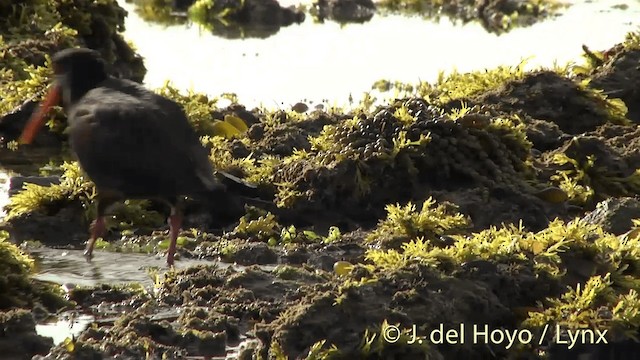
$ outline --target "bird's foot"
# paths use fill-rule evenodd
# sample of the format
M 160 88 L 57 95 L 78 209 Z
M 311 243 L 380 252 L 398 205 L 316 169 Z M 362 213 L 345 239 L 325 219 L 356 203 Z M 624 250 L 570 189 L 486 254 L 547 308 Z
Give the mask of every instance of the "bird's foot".
M 91 237 L 87 243 L 84 253 L 84 255 L 88 262 L 90 261 L 93 256 L 93 250 L 96 242 L 98 238 L 102 237 L 105 231 L 105 224 L 103 216 L 99 216 L 97 219 L 92 222 L 90 226 L 91 232 Z
M 84 253 L 83 254 L 87 262 L 91 262 L 91 261 L 93 257 L 92 249 L 85 249 Z
M 168 257 L 166 262 L 167 266 L 167 267 L 172 268 L 176 267 L 175 266 L 175 262 L 173 257 Z
M 172 214 L 168 219 L 168 223 L 170 227 L 170 242 L 169 247 L 167 251 L 167 264 L 170 268 L 174 266 L 174 260 L 176 252 L 177 244 L 177 238 L 181 227 L 182 221 L 182 216 L 178 214 Z

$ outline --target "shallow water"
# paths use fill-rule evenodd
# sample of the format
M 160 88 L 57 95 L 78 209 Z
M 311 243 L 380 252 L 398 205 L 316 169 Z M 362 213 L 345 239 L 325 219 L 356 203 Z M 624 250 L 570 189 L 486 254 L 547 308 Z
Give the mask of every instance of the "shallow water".
M 119 284 L 136 282 L 146 286 L 152 286 L 153 282 L 146 269 L 156 267 L 162 271 L 166 270 L 166 257 L 133 253 L 117 253 L 96 250 L 92 261 L 88 264 L 81 250 L 54 249 L 43 247 L 27 251 L 35 257 L 38 273 L 35 277 L 40 280 L 63 284 L 69 283 L 79 286 L 93 286 L 101 284 Z M 239 271 L 244 270 L 243 266 L 207 260 L 180 259 L 175 262 L 175 269 L 181 269 L 198 265 L 216 265 L 222 268 L 232 266 Z M 274 266 L 261 266 L 266 270 L 271 270 Z
M 62 343 L 65 339 L 73 336 L 77 337 L 83 331 L 94 321 L 94 317 L 90 315 L 81 314 L 79 315 L 70 317 L 64 316 L 52 321 L 36 325 L 36 333 L 42 336 L 51 337 L 55 345 Z
M 148 288 L 153 287 L 153 282 L 146 269 L 157 267 L 162 272 L 166 271 L 165 257 L 131 253 L 116 253 L 96 251 L 91 263 L 87 263 L 81 250 L 52 249 L 44 247 L 29 250 L 30 254 L 36 259 L 37 274 L 34 278 L 60 284 L 66 287 L 81 286 L 93 286 L 101 284 L 112 284 L 139 283 Z M 74 312 L 66 312 L 59 315 L 54 319 L 36 325 L 36 331 L 39 335 L 51 337 L 56 345 L 73 336 L 77 336 L 93 322 L 97 320 L 94 316 L 87 314 L 78 314 Z M 221 268 L 233 267 L 236 271 L 242 271 L 245 267 L 233 264 L 204 260 L 181 259 L 176 261 L 175 268 L 180 269 L 202 264 L 207 265 L 215 264 Z M 228 353 L 232 354 L 239 350 L 237 346 L 228 348 Z M 273 270 L 274 266 L 265 265 L 260 267 L 268 271 Z
M 583 43 L 594 49 L 605 49 L 623 40 L 625 33 L 637 29 L 640 17 L 640 1 L 625 2 L 629 8 L 619 10 L 620 1 L 570 1 L 575 5 L 563 11 L 563 15 L 526 28 L 519 28 L 500 36 L 488 33 L 478 24 L 454 25 L 447 19 L 436 22 L 415 17 L 393 16 L 376 16 L 368 23 L 343 25 L 330 21 L 316 25 L 308 15 L 304 23 L 283 28 L 276 34 L 266 39 L 231 40 L 215 36 L 193 24 L 166 26 L 146 23 L 134 12 L 134 5 L 119 1 L 128 12 L 126 38 L 132 41 L 144 57 L 148 72 L 145 82 L 151 87 L 160 87 L 167 79 L 180 88 L 190 88 L 216 96 L 226 92 L 237 93 L 241 103 L 251 106 L 261 103 L 268 107 L 288 106 L 306 98 L 313 104 L 328 98 L 330 104 L 345 105 L 351 93 L 356 101 L 379 79 L 414 83 L 420 80 L 435 81 L 440 70 L 449 71 L 455 68 L 464 71 L 492 68 L 504 64 L 515 65 L 525 58 L 531 57 L 530 66 L 552 66 L 556 60 L 561 64 L 580 59 Z M 284 6 L 291 4 L 289 0 L 280 3 Z
M 9 196 L 8 192 L 10 187 L 10 183 L 11 173 L 7 171 L 0 170 L 0 221 L 6 214 L 4 207 L 9 203 Z

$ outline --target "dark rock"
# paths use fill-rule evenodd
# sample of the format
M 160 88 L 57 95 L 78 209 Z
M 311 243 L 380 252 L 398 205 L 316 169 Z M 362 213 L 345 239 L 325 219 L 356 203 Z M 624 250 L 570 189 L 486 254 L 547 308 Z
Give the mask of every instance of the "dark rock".
M 538 71 L 526 75 L 523 79 L 510 82 L 497 90 L 484 93 L 474 101 L 480 104 L 497 104 L 500 110 L 508 112 L 519 112 L 524 113 L 535 119 L 549 121 L 555 123 L 559 129 L 568 134 L 573 135 L 594 130 L 608 121 L 608 113 L 601 103 L 578 85 L 574 80 L 562 76 L 552 71 Z
M 10 236 L 10 240 L 14 243 L 19 243 L 29 240 L 37 240 L 46 245 L 51 246 L 67 246 L 71 244 L 80 246 L 87 240 L 89 235 L 87 228 L 88 225 L 84 219 L 84 212 L 80 205 L 77 206 L 64 208 L 50 214 L 46 214 L 35 212 L 22 216 L 10 219 L 10 222 L 2 224 L 0 230 L 5 230 L 9 232 Z
M 338 259 L 333 256 L 321 254 L 316 256 L 311 257 L 308 261 L 309 264 L 314 267 L 326 271 L 333 271 L 334 264 Z
M 256 38 L 266 38 L 273 35 L 279 31 L 281 27 L 303 22 L 305 18 L 304 13 L 293 6 L 285 8 L 281 6 L 276 0 L 218 0 L 213 2 L 213 8 L 208 10 L 210 14 L 206 20 L 211 31 L 216 35 L 231 39 L 237 39 L 253 37 Z M 221 20 L 219 15 L 228 12 L 228 14 Z
M 555 149 L 561 146 L 566 141 L 569 136 L 561 131 L 559 127 L 554 123 L 546 121 L 532 119 L 526 126 L 526 130 L 527 138 L 533 143 L 533 148 L 541 152 Z
M 259 347 L 260 343 L 257 339 L 249 339 L 240 344 L 238 352 L 238 360 L 251 360 L 254 358 L 254 354 L 256 354 L 256 349 Z
M 640 73 L 639 69 L 640 57 L 640 50 L 621 50 L 622 46 L 618 45 L 605 53 L 609 61 L 603 66 L 597 69 L 595 74 L 593 75 L 591 83 L 594 88 L 603 89 L 609 98 L 618 98 L 624 101 L 628 109 L 627 117 L 636 123 L 640 123 L 640 87 L 637 86 L 640 82 Z
M 14 195 L 22 191 L 25 183 L 30 183 L 39 185 L 44 186 L 49 186 L 55 184 L 60 184 L 60 177 L 56 176 L 48 176 L 44 177 L 36 176 L 15 176 L 10 179 L 9 195 Z
M 278 258 L 276 253 L 264 243 L 248 243 L 237 250 L 232 256 L 233 261 L 234 261 L 241 265 L 258 265 L 273 264 L 277 262 Z
M 304 247 L 298 247 L 287 251 L 282 255 L 280 259 L 282 263 L 286 264 L 299 265 L 306 263 L 309 259 L 311 255 L 309 253 Z
M 44 337 L 37 334 L 35 328 L 36 323 L 31 312 L 23 310 L 16 310 L 18 311 L 0 312 L 0 354 L 2 359 L 30 359 L 34 356 L 39 355 L 46 355 L 53 344 L 53 340 L 48 337 Z
M 9 113 L 0 116 L 0 134 L 4 137 L 6 141 L 16 140 L 20 135 L 29 118 L 38 105 L 38 102 L 34 100 L 27 100 L 21 105 Z
M 631 220 L 640 218 L 640 201 L 635 198 L 620 198 L 618 199 L 608 199 L 597 204 L 596 209 L 586 215 L 583 220 L 589 223 L 594 224 L 601 225 L 605 231 L 609 232 L 616 235 L 620 235 L 630 230 L 633 225 Z

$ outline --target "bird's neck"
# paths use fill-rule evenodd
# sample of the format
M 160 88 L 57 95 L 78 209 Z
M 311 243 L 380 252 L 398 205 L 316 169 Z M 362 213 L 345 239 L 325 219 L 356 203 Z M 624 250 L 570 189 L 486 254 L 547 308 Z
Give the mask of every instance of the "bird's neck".
M 67 79 L 67 83 L 63 90 L 63 105 L 65 109 L 69 109 L 81 99 L 89 91 L 97 87 L 109 77 L 105 74 L 99 73 L 97 74 L 92 74 L 89 76 L 71 76 Z

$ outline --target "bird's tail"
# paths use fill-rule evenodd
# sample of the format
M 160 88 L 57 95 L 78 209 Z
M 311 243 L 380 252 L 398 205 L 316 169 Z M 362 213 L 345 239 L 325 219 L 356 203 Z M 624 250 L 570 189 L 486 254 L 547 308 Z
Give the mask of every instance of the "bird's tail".
M 217 170 L 216 173 L 221 175 L 223 177 L 247 188 L 254 189 L 258 188 L 257 187 L 256 185 L 244 180 L 229 173 L 222 171 Z
M 227 226 L 238 221 L 245 213 L 244 205 L 239 196 L 228 190 L 224 185 L 220 184 L 221 185 L 216 187 L 198 195 L 199 201 L 199 208 L 203 211 L 208 214 L 209 219 L 209 226 L 216 228 Z
M 248 188 L 241 185 L 229 186 L 222 183 L 213 189 L 208 190 L 203 197 L 208 206 L 207 207 L 211 215 L 219 222 L 229 222 L 238 221 L 238 219 L 246 214 L 246 206 L 252 206 L 266 210 L 275 214 L 279 213 L 279 209 L 273 201 L 262 199 L 252 192 L 257 192 L 255 188 Z

